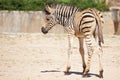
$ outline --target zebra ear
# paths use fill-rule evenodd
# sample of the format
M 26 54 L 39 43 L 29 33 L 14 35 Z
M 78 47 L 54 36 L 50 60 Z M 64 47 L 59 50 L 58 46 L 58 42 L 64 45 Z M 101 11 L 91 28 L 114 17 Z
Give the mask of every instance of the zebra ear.
M 49 6 L 50 5 L 46 5 L 45 8 L 47 12 L 51 14 L 52 13 L 54 12 L 54 9 Z
M 51 15 L 52 11 L 52 10 L 49 5 L 46 5 L 45 7 L 46 11 L 50 13 Z

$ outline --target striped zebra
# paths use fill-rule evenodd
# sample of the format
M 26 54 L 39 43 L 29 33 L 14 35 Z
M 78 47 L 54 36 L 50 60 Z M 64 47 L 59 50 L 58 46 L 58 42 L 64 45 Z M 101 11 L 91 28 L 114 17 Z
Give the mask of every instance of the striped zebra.
M 70 56 L 72 52 L 72 39 L 71 35 L 75 35 L 78 38 L 79 42 L 79 50 L 82 58 L 83 70 L 83 77 L 85 77 L 89 71 L 90 67 L 91 59 L 93 53 L 98 53 L 99 59 L 99 77 L 102 78 L 103 78 L 103 69 L 101 59 L 102 55 L 103 51 L 102 53 L 101 43 L 104 43 L 103 38 L 102 29 L 101 25 L 103 22 L 103 17 L 101 13 L 101 12 L 94 8 L 89 8 L 82 11 L 80 11 L 80 9 L 74 6 L 65 5 L 61 4 L 49 3 L 45 5 L 46 23 L 46 25 L 41 28 L 41 30 L 44 34 L 48 33 L 49 30 L 57 24 L 59 24 L 63 25 L 65 29 L 68 33 L 68 41 L 69 45 L 68 52 L 68 56 L 66 72 L 67 74 L 69 71 L 71 66 L 70 65 Z M 85 41 L 87 47 L 88 53 L 88 60 L 86 65 L 85 61 L 84 52 L 84 47 L 83 45 Z

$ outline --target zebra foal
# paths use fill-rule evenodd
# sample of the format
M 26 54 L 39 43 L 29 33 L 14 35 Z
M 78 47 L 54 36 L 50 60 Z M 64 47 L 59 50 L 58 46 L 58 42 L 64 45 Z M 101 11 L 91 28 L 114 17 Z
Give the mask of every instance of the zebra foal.
M 99 68 L 100 66 L 99 73 L 99 77 L 102 78 L 103 76 L 103 69 L 101 60 L 102 54 L 101 42 L 102 43 L 104 43 L 103 38 L 102 29 L 101 25 L 103 21 L 103 18 L 101 13 L 97 9 L 91 8 L 86 9 L 82 11 L 80 11 L 80 9 L 76 7 L 66 5 L 51 3 L 49 3 L 45 5 L 46 19 L 46 25 L 41 28 L 41 30 L 44 34 L 48 33 L 49 30 L 57 24 L 59 24 L 63 25 L 63 26 L 68 33 L 69 46 L 68 53 L 68 58 L 66 72 L 69 72 L 70 68 L 70 56 L 72 52 L 72 48 L 71 35 L 75 35 L 78 38 L 80 47 L 79 50 L 82 58 L 83 70 L 83 77 L 85 77 L 89 71 L 90 67 L 91 59 L 93 53 L 97 52 L 99 56 Z M 88 59 L 87 64 L 85 63 L 84 52 L 84 48 L 83 43 L 84 45 L 84 39 L 87 46 L 88 54 Z M 94 41 L 92 40 L 96 38 L 98 38 L 98 41 L 94 40 Z M 96 42 L 95 43 L 95 44 L 92 43 Z

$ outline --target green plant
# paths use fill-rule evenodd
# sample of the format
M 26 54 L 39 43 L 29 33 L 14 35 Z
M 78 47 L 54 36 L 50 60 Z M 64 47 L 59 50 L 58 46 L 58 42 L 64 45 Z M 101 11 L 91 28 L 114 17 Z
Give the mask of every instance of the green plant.
M 108 10 L 108 6 L 106 4 L 105 6 L 105 1 L 103 0 L 103 2 L 99 3 L 100 2 L 96 2 L 96 0 L 0 0 L 0 10 L 19 10 L 30 11 L 30 10 L 34 11 L 38 11 L 43 9 L 44 8 L 44 4 L 49 2 L 53 2 L 65 4 L 68 4 L 77 6 L 81 9 L 85 9 L 89 7 L 93 7 L 98 9 L 102 11 L 104 11 Z

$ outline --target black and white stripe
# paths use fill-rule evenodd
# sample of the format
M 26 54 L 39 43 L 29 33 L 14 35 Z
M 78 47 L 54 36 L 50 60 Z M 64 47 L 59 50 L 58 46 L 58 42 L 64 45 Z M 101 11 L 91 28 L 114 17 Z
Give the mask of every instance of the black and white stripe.
M 59 23 L 65 27 L 68 27 L 69 29 L 73 29 L 73 20 L 75 13 L 79 11 L 79 8 L 72 6 L 65 5 L 61 5 L 57 4 L 56 7 L 55 13 L 54 13 L 56 17 L 57 17 L 60 22 Z
M 76 13 L 81 12 L 82 14 L 81 13 L 79 17 L 78 15 L 78 20 L 80 17 L 80 22 L 76 24 L 78 24 L 80 25 L 76 27 L 79 27 L 79 31 L 80 31 L 87 34 L 88 32 L 94 29 L 93 33 L 94 32 L 96 27 L 98 24 L 98 22 L 96 18 L 96 14 L 98 14 L 97 15 L 100 19 L 102 22 L 102 18 L 103 18 L 100 12 L 100 11 L 97 10 L 97 13 L 96 10 L 97 9 L 94 9 L 90 8 L 83 11 L 79 11 L 81 10 L 77 7 L 75 6 L 64 5 L 62 4 L 48 3 L 47 5 L 54 9 L 54 12 L 51 14 L 53 15 L 57 18 L 55 19 L 59 21 L 59 24 L 63 25 L 65 29 L 66 29 L 68 33 L 72 33 L 70 31 L 74 30 L 75 28 L 74 29 L 75 25 L 74 25 L 75 23 L 73 22 L 77 21 L 73 18 L 77 17 L 76 14 Z M 94 26 L 90 25 L 94 23 Z M 101 42 L 103 42 L 102 40 Z

